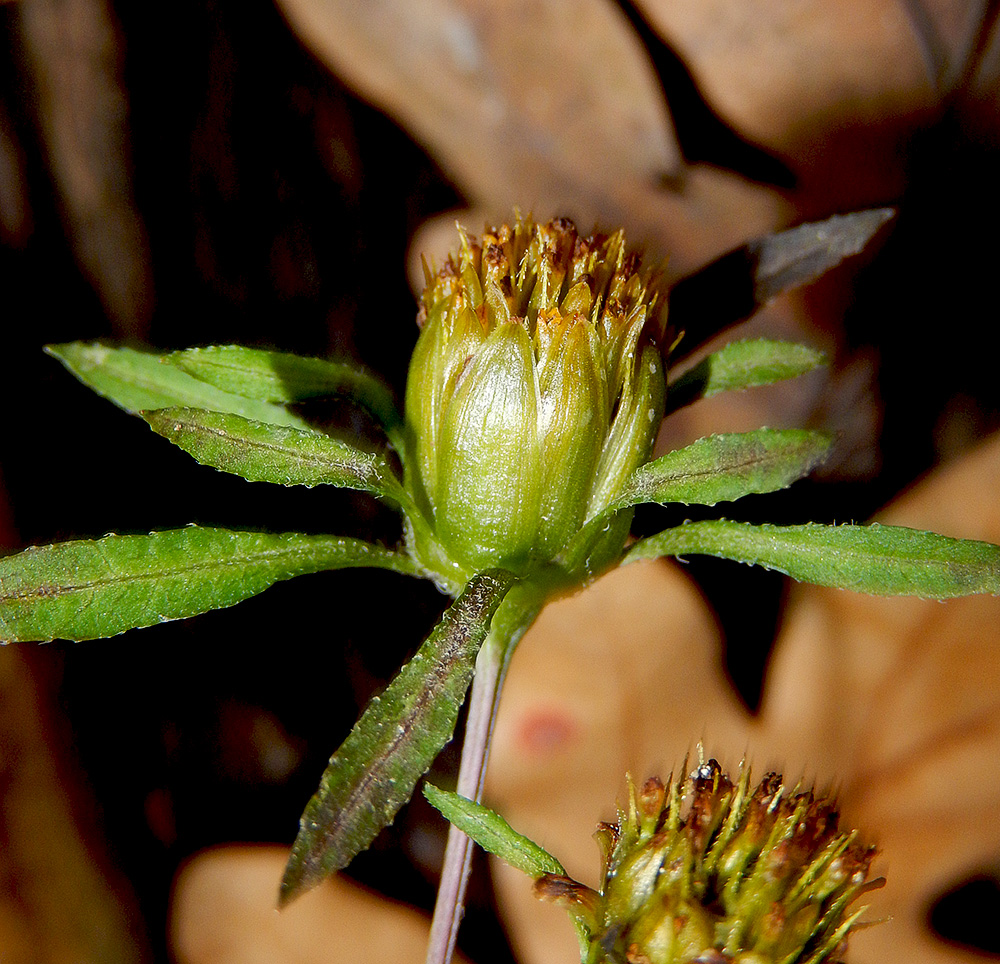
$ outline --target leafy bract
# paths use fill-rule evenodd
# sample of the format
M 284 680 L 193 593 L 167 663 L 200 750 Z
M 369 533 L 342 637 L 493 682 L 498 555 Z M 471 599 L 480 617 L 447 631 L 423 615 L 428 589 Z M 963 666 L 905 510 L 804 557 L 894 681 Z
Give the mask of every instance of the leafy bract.
M 190 454 L 199 462 L 252 481 L 262 481 L 285 485 L 312 485 L 327 484 L 366 491 L 398 503 L 405 495 L 384 458 L 323 434 L 251 420 L 238 415 L 187 408 L 166 408 L 141 413 L 154 430 Z
M 386 427 L 399 425 L 401 418 L 387 386 L 368 372 L 350 363 L 305 357 L 287 353 L 235 346 L 211 346 L 180 351 L 167 356 L 171 362 L 201 381 L 206 382 L 226 392 L 265 402 L 288 404 L 336 394 L 346 395 L 367 409 Z
M 345 865 L 370 844 L 412 794 L 415 785 L 453 733 L 459 710 L 472 678 L 477 654 L 486 638 L 496 609 L 516 580 L 505 570 L 490 570 L 473 577 L 420 648 L 380 696 L 374 697 L 327 767 L 318 790 L 305 809 L 281 887 L 280 902 L 284 904 Z
M 826 363 L 825 355 L 803 344 L 759 338 L 733 342 L 710 354 L 670 384 L 667 399 L 668 413 L 702 398 L 707 398 L 722 392 L 762 386 L 800 376 Z
M 456 793 L 443 790 L 430 784 L 425 784 L 423 790 L 425 797 L 448 820 L 486 851 L 499 857 L 515 868 L 534 878 L 549 874 L 564 876 L 566 872 L 558 860 L 534 842 L 513 830 L 502 816 L 486 807 Z
M 308 421 L 281 405 L 248 398 L 222 390 L 189 374 L 170 362 L 170 356 L 141 351 L 125 347 L 111 347 L 98 343 L 73 342 L 46 346 L 46 351 L 61 362 L 73 375 L 94 391 L 130 413 L 168 407 L 189 407 L 236 414 L 258 421 L 309 430 Z
M 905 595 L 941 599 L 980 593 L 1000 595 L 1000 546 L 973 540 L 963 540 L 903 527 L 876 524 L 829 526 L 810 524 L 796 526 L 754 525 L 725 520 L 709 520 L 688 523 L 640 540 L 625 553 L 624 562 L 656 557 L 707 554 L 777 570 L 801 581 L 877 595 Z
M 614 506 L 620 508 L 647 502 L 713 505 L 723 501 L 734 501 L 748 494 L 771 492 L 784 488 L 806 475 L 825 459 L 833 440 L 827 433 L 804 430 L 781 430 L 762 429 L 750 432 L 711 435 L 682 448 L 674 450 L 634 471 L 627 483 L 625 492 Z
M 306 573 L 350 567 L 378 567 L 416 575 L 414 565 L 408 557 L 356 539 L 286 533 L 271 534 L 194 526 L 140 535 L 109 535 L 97 540 L 72 541 L 24 551 L 0 560 L 0 642 L 47 641 L 56 638 L 83 640 L 113 636 L 128 630 L 230 606 L 266 589 L 275 582 Z

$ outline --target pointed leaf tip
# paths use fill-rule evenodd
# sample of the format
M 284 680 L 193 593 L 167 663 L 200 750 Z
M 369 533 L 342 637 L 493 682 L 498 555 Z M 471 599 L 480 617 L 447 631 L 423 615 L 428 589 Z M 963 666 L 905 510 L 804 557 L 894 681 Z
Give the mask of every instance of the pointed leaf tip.
M 45 351 L 60 362 L 81 382 L 129 413 L 178 406 L 233 413 L 257 421 L 309 430 L 309 424 L 298 415 L 281 405 L 245 398 L 201 381 L 169 362 L 172 356 L 97 343 L 72 342 L 45 346 Z
M 255 421 L 238 415 L 190 408 L 165 408 L 140 413 L 152 429 L 191 455 L 198 462 L 252 481 L 262 481 L 276 484 L 311 486 L 325 484 L 365 491 L 395 503 L 403 501 L 404 493 L 383 457 L 321 433 Z
M 410 557 L 355 539 L 294 533 L 272 534 L 192 526 L 142 535 L 109 535 L 97 540 L 81 540 L 34 548 L 0 559 L 0 639 L 4 642 L 96 639 L 233 605 L 279 582 L 305 573 L 359 566 L 385 568 L 416 575 L 415 567 Z
M 804 224 L 757 240 L 749 246 L 756 258 L 755 292 L 758 304 L 763 304 L 785 291 L 810 283 L 845 259 L 860 253 L 882 227 L 895 216 L 895 208 L 886 207 L 835 215 L 823 221 Z
M 649 557 L 706 554 L 778 570 L 799 581 L 875 595 L 903 595 L 934 599 L 944 599 L 975 594 L 1000 595 L 1000 546 L 980 541 L 957 539 L 903 527 L 877 524 L 828 526 L 811 523 L 797 526 L 755 525 L 725 520 L 690 522 L 638 541 L 625 555 L 626 563 Z
M 671 352 L 674 360 L 689 354 L 724 329 L 748 317 L 777 295 L 813 281 L 848 257 L 859 253 L 897 212 L 891 208 L 879 208 L 834 216 L 823 221 L 804 224 L 778 233 L 758 238 L 728 253 L 676 284 L 670 292 L 670 309 L 676 330 L 685 332 L 682 343 Z
M 383 382 L 360 366 L 346 361 L 334 361 L 282 352 L 228 345 L 189 349 L 166 356 L 171 363 L 199 380 L 229 393 L 255 400 L 286 405 L 324 396 L 343 395 L 365 408 L 386 428 L 394 428 L 402 423 L 390 391 Z
M 827 363 L 824 354 L 803 344 L 759 338 L 735 341 L 710 354 L 670 383 L 667 398 L 668 414 L 700 399 L 711 397 L 722 392 L 760 387 L 801 376 Z
M 477 653 L 485 640 L 496 609 L 516 579 L 505 570 L 491 570 L 475 576 L 443 616 L 426 641 L 379 697 L 373 699 L 328 765 L 318 789 L 304 811 L 279 892 L 279 906 L 285 905 L 335 871 L 344 867 L 388 825 L 453 732 L 460 707 L 473 675 Z
M 777 491 L 804 477 L 827 458 L 833 439 L 828 433 L 797 429 L 785 430 L 760 429 L 755 431 L 707 436 L 683 448 L 675 450 L 640 467 L 630 477 L 626 493 L 617 504 L 618 508 L 645 502 L 713 505 L 725 501 L 734 501 L 747 495 Z
M 459 794 L 443 790 L 431 784 L 425 784 L 423 788 L 424 797 L 448 820 L 478 844 L 484 850 L 501 858 L 516 869 L 536 879 L 546 874 L 565 876 L 566 871 L 557 859 L 528 838 L 516 832 L 500 814 Z

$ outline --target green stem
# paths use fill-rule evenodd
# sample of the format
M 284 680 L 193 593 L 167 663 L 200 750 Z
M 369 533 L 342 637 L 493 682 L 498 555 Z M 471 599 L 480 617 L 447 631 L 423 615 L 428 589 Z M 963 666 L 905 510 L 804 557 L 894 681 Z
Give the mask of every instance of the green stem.
M 530 592 L 526 599 L 515 588 L 493 619 L 493 625 L 477 659 L 476 670 L 468 703 L 468 713 L 456 790 L 459 794 L 477 802 L 481 800 L 492 734 L 498 708 L 501 689 L 510 658 L 520 639 L 536 618 L 542 605 L 536 594 Z M 451 964 L 464 907 L 464 897 L 471 867 L 472 841 L 454 826 L 450 825 L 427 951 L 426 964 Z

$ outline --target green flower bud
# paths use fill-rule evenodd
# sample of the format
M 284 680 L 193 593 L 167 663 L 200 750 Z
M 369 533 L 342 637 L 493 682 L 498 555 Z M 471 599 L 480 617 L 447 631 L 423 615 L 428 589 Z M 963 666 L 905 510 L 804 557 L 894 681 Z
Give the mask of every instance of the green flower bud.
M 629 783 L 629 804 L 616 825 L 601 824 L 597 836 L 604 855 L 604 879 L 599 893 L 567 878 L 547 874 L 535 883 L 537 895 L 564 905 L 584 931 L 584 964 L 627 961 L 631 964 L 820 964 L 843 952 L 849 934 L 866 908 L 852 906 L 857 897 L 884 882 L 866 880 L 876 849 L 859 844 L 854 833 L 841 833 L 834 799 L 786 788 L 780 777 L 769 773 L 751 793 L 749 768 L 743 768 L 735 785 L 712 759 L 665 788 L 657 778 L 650 779 L 639 792 Z
M 523 576 L 547 572 L 552 580 L 572 583 L 608 565 L 622 549 L 632 514 L 623 509 L 568 566 L 559 555 L 584 525 L 614 502 L 631 472 L 648 459 L 663 413 L 666 381 L 660 352 L 665 304 L 658 271 L 642 270 L 639 255 L 626 251 L 623 233 L 582 238 L 568 220 L 543 224 L 520 220 L 487 232 L 481 242 L 461 231 L 461 248 L 435 276 L 425 268 L 427 280 L 418 320 L 422 328 L 411 362 L 406 394 L 407 449 L 405 483 L 418 512 L 407 533 L 412 554 L 445 584 L 459 585 L 474 572 L 499 565 Z

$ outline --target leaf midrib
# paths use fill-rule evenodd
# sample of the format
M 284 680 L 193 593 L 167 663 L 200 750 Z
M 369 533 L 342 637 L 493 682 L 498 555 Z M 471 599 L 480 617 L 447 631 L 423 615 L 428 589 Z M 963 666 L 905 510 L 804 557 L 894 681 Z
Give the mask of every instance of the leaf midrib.
M 276 443 L 242 436 L 239 440 L 240 445 L 268 452 L 291 454 L 301 463 L 319 466 L 341 465 L 334 460 L 315 453 L 304 452 L 293 445 L 280 445 Z M 175 431 L 183 428 L 196 433 L 209 434 L 233 445 L 235 450 L 234 437 L 223 429 L 216 426 L 209 426 L 190 418 L 186 419 L 176 416 L 169 419 L 176 427 Z M 357 449 L 352 449 L 373 473 L 377 473 L 377 456 Z M 337 441 L 315 432 L 316 440 L 322 440 L 321 444 L 327 443 L 336 445 Z M 275 426 L 275 428 L 290 431 L 287 426 Z M 355 469 L 354 473 L 359 479 L 363 476 Z M 307 435 L 311 433 L 302 432 Z
M 313 547 L 296 547 L 292 548 L 263 550 L 238 559 L 226 560 L 214 560 L 155 570 L 145 570 L 139 573 L 105 577 L 71 585 L 47 586 L 37 587 L 30 591 L 11 594 L 0 592 L 0 605 L 5 603 L 57 598 L 78 592 L 83 593 L 113 585 L 117 583 L 126 584 L 186 575 L 204 570 L 222 570 L 243 567 L 248 563 L 272 561 L 283 556 L 290 557 L 308 555 L 313 551 Z
M 765 449 L 754 456 L 745 458 L 737 462 L 727 462 L 722 469 L 717 466 L 694 470 L 684 470 L 668 476 L 660 476 L 658 482 L 653 475 L 654 462 L 642 467 L 648 470 L 642 473 L 646 483 L 642 487 L 644 491 L 681 481 L 692 480 L 715 476 L 724 477 L 724 472 L 756 467 L 770 463 L 779 463 L 789 455 L 789 448 L 779 452 L 769 452 Z M 804 439 L 797 443 L 797 447 L 801 447 L 810 440 Z
M 367 769 L 333 819 L 323 831 L 322 839 L 326 845 L 332 844 L 339 831 L 346 824 L 345 815 L 355 814 L 359 803 L 364 802 L 371 786 L 379 781 L 399 747 L 408 738 L 414 724 L 433 697 L 438 695 L 439 688 L 443 686 L 447 675 L 446 668 L 450 668 L 456 657 L 457 644 L 449 653 L 436 660 L 433 670 L 424 678 L 426 682 L 411 707 L 396 724 L 395 731 L 379 761 Z M 312 872 L 317 868 L 323 869 L 323 855 L 333 847 L 325 846 L 320 850 L 315 851 L 303 861 Z M 471 631 L 467 628 L 461 635 L 463 642 L 467 641 Z M 342 859 L 338 851 L 337 862 Z

